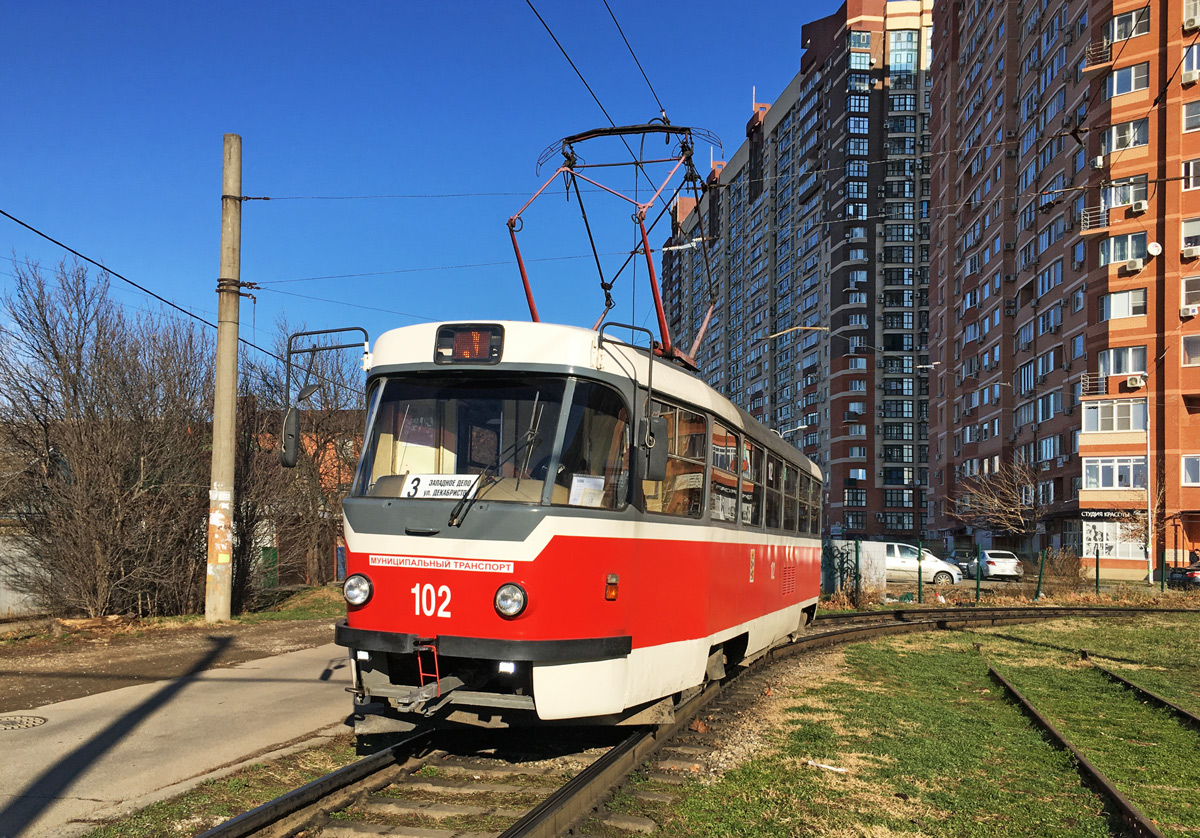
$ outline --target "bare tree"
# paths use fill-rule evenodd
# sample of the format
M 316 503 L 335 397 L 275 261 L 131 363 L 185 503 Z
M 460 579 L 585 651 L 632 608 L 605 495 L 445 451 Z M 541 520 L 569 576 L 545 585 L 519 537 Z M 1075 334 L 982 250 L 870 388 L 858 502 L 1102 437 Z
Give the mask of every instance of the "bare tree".
M 311 382 L 318 389 L 301 404 L 301 453 L 295 469 L 284 469 L 273 458 L 269 517 L 277 535 L 280 572 L 284 577 L 320 585 L 333 579 L 335 550 L 342 536 L 342 499 L 349 491 L 361 445 L 364 422 L 362 358 L 349 349 L 319 353 L 305 359 L 292 376 L 294 389 Z M 248 373 L 253 380 L 249 387 L 258 396 L 260 413 L 269 414 L 262 437 L 275 459 L 274 444 L 278 439 L 281 411 L 284 404 L 285 367 L 277 358 L 257 358 Z M 285 355 L 287 335 L 297 330 L 281 320 L 276 345 L 278 357 Z
M 107 274 L 90 277 L 83 265 L 62 263 L 49 279 L 36 263 L 16 263 L 15 289 L 1 301 L 9 322 L 2 331 L 7 351 L 0 356 L 0 448 L 15 468 L 0 488 L 24 555 L 4 559 L 11 585 L 54 613 L 183 613 L 195 611 L 203 601 L 206 544 L 202 524 L 207 506 L 212 344 L 209 336 L 188 322 L 144 311 L 131 318 L 110 298 Z
M 1035 532 L 1049 510 L 1038 501 L 1039 472 L 1030 465 L 1022 461 L 1002 462 L 996 470 L 986 474 L 979 474 L 961 479 L 959 491 L 954 497 L 948 515 L 969 526 L 1001 535 L 1022 538 Z

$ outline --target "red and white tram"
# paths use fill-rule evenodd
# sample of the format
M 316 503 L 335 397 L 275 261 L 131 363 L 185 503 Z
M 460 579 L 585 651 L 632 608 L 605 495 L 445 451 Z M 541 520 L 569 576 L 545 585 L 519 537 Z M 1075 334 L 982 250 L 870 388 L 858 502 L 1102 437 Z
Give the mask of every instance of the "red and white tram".
M 424 324 L 388 331 L 377 340 L 370 358 L 366 439 L 351 495 L 344 500 L 348 614 L 336 629 L 336 641 L 350 650 L 360 732 L 379 732 L 431 721 L 506 724 L 559 720 L 611 723 L 666 719 L 679 696 L 798 633 L 815 614 L 819 586 L 821 473 L 801 453 L 689 372 L 601 332 L 538 322 Z

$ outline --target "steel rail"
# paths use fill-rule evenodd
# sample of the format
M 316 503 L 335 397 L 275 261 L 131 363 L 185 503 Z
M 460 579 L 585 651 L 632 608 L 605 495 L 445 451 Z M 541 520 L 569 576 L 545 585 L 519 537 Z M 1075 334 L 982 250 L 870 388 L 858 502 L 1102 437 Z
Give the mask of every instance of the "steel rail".
M 1081 658 L 1090 662 L 1094 668 L 1112 680 L 1124 686 L 1151 703 L 1172 712 L 1179 720 L 1183 724 L 1195 730 L 1200 730 L 1200 717 L 1139 685 L 1097 664 L 1091 659 L 1089 650 L 1080 649 Z
M 315 804 L 335 793 L 363 781 L 385 769 L 399 765 L 412 756 L 432 736 L 433 730 L 425 730 L 414 734 L 387 748 L 319 778 L 227 821 L 200 834 L 195 838 L 243 838 L 267 827 L 290 815 Z
M 1036 607 L 980 608 L 972 606 L 963 608 L 914 609 L 819 616 L 806 633 L 791 643 L 771 649 L 730 677 L 705 687 L 698 695 L 676 709 L 674 722 L 654 727 L 640 728 L 500 834 L 501 838 L 549 838 L 560 835 L 591 813 L 631 773 L 720 694 L 723 688 L 767 662 L 827 646 L 891 635 L 985 624 L 1004 624 L 1084 616 L 1125 616 L 1161 612 L 1192 612 L 1188 609 L 1151 609 L 1096 607 Z M 388 768 L 401 766 L 437 733 L 431 729 L 416 733 L 395 745 L 335 771 L 207 831 L 196 838 L 244 838 L 297 813 Z M 1089 762 L 1054 731 L 1054 735 L 1084 764 L 1091 767 Z M 1004 678 L 989 667 L 989 671 L 1024 702 Z M 1146 835 L 1160 835 L 1152 826 Z M 1137 812 L 1122 796 L 1119 800 Z
M 1001 674 L 989 664 L 988 670 L 990 675 L 1001 684 L 1038 726 L 1050 736 L 1054 742 L 1071 753 L 1085 778 L 1096 790 L 1112 800 L 1125 823 L 1138 835 L 1166 838 L 1137 806 L 1126 798 L 1097 767 L 1092 764 L 1083 753 L 1060 733 L 1049 720 L 1045 717 Z
M 556 838 L 589 814 L 631 773 L 651 754 L 689 723 L 691 719 L 719 695 L 727 681 L 709 685 L 699 694 L 676 710 L 674 722 L 650 728 L 640 729 L 600 758 L 499 835 L 499 838 Z

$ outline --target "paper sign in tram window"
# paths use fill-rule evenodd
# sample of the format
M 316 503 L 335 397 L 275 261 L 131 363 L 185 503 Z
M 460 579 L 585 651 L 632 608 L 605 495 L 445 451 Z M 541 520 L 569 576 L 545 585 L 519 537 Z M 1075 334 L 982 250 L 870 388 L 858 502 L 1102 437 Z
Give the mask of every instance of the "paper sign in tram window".
M 603 496 L 605 481 L 604 476 L 580 475 L 573 475 L 568 502 L 572 505 L 592 507 L 599 507 L 603 505 Z

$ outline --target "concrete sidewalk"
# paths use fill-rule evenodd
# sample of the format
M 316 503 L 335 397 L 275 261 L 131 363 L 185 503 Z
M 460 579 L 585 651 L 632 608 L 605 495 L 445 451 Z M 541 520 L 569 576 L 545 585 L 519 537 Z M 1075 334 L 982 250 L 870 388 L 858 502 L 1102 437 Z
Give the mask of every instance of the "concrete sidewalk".
M 5 715 L 45 718 L 45 724 L 13 730 L 0 729 L 0 838 L 67 838 L 88 832 L 99 821 L 132 811 L 185 790 L 201 781 L 312 738 L 352 730 L 341 725 L 351 710 L 349 664 L 345 648 L 332 644 L 252 661 L 230 668 L 207 670 L 202 660 L 192 674 L 176 679 L 135 686 Z

